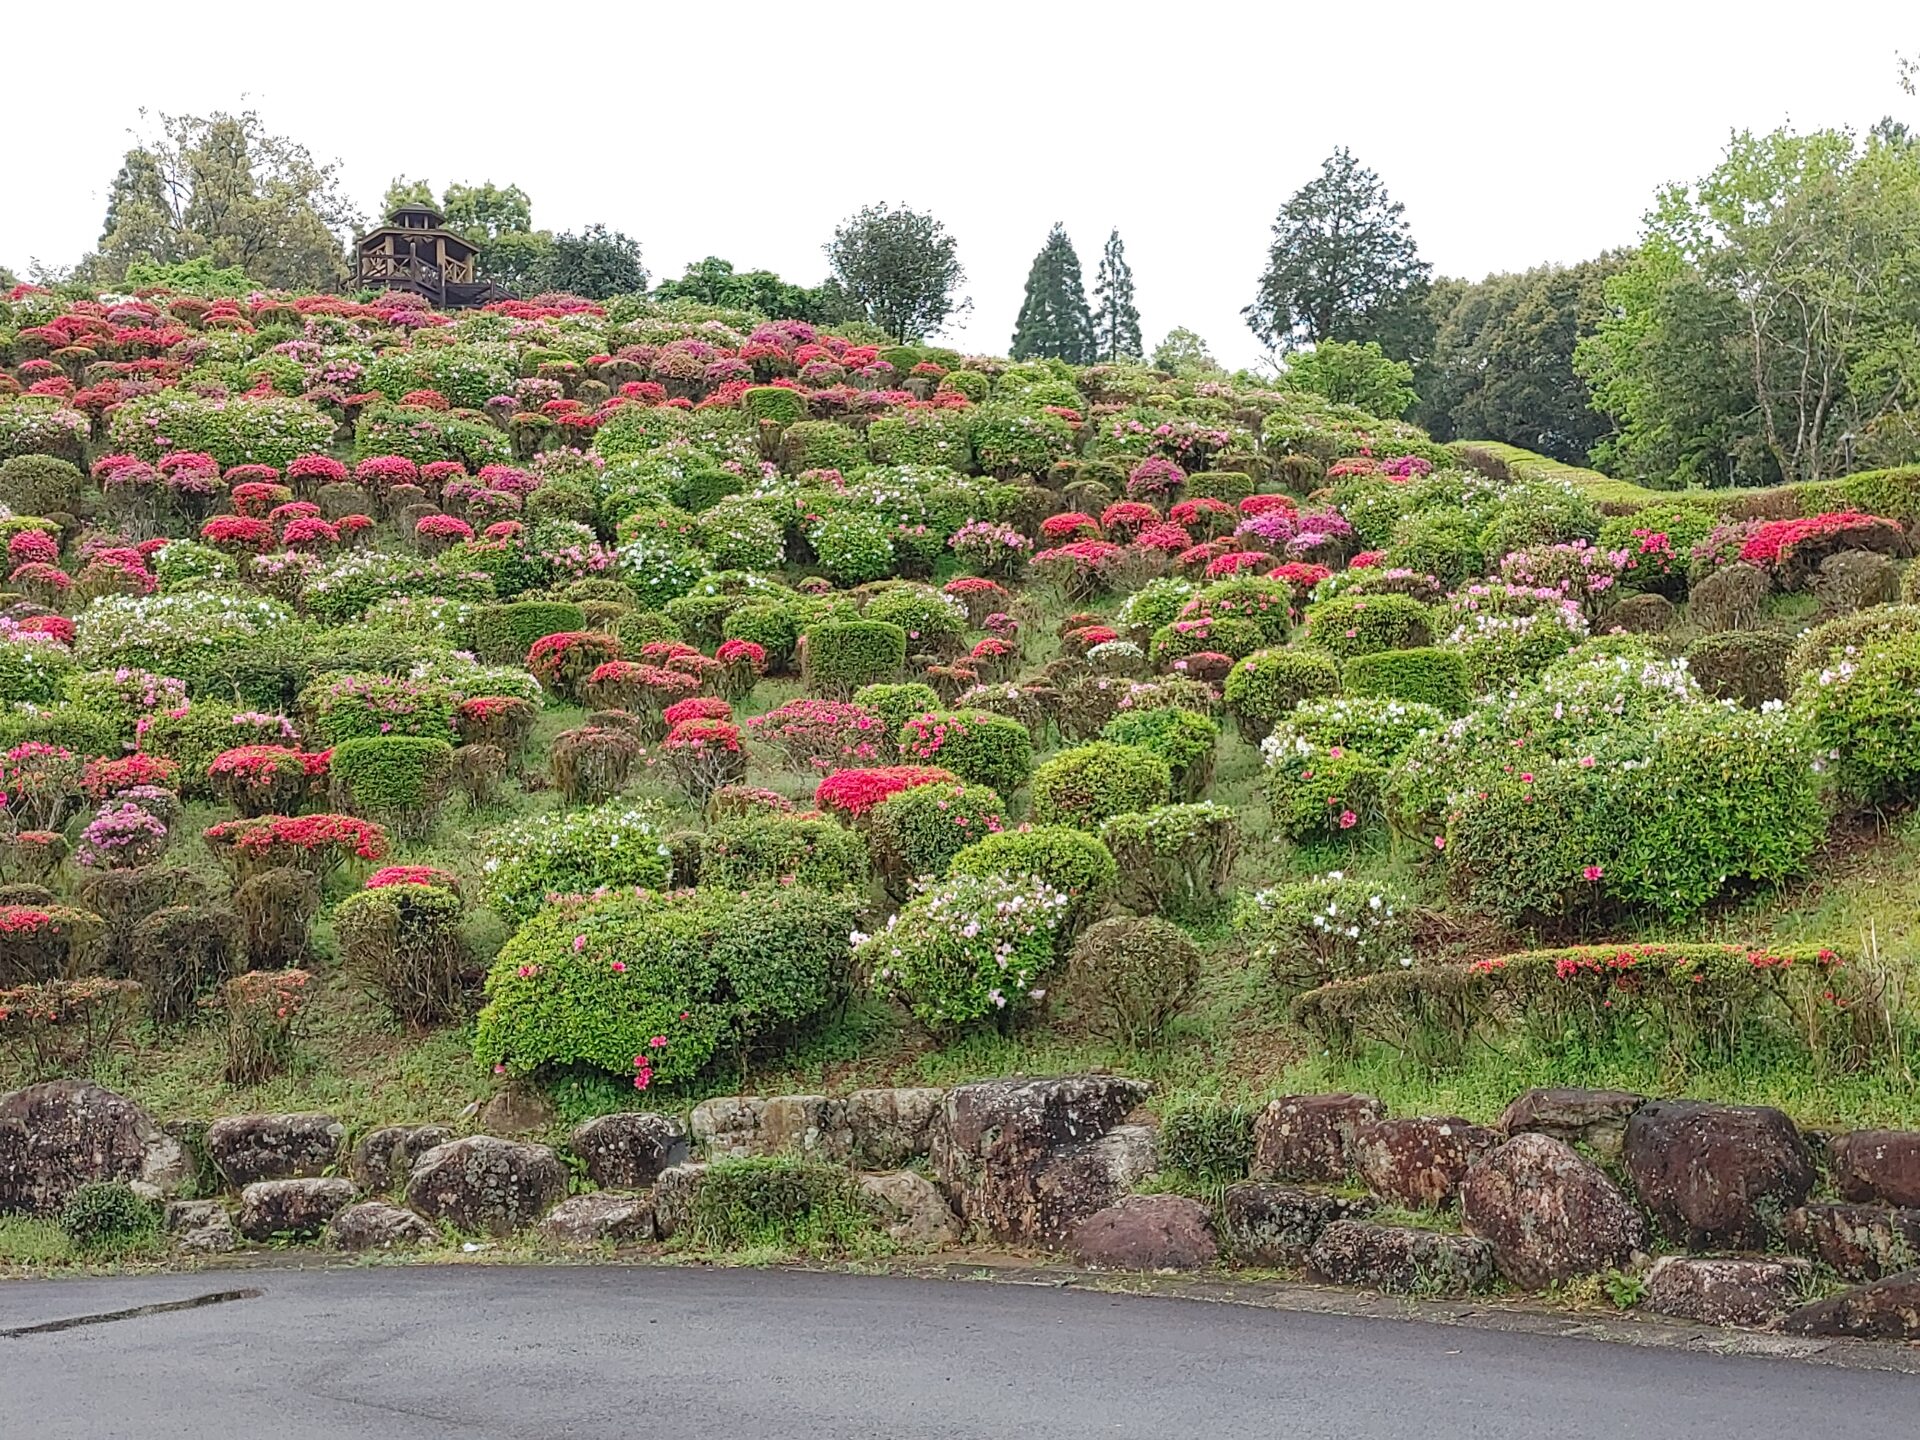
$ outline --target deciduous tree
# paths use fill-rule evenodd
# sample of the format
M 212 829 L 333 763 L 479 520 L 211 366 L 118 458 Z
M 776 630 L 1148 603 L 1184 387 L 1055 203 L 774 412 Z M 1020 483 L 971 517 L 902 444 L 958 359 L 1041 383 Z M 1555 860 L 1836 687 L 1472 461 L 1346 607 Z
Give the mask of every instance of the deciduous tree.
M 965 278 L 954 237 L 933 216 L 884 203 L 864 208 L 838 227 L 825 249 L 833 275 L 867 319 L 901 343 L 918 341 L 938 332 L 950 317 L 965 310 L 969 302 L 955 297 Z

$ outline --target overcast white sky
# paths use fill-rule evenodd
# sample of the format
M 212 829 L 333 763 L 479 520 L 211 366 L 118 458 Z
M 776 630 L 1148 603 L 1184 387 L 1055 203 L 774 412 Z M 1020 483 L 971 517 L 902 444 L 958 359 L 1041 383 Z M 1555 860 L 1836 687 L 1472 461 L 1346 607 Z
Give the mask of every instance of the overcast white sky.
M 1818 6 L 1626 0 L 1597 8 L 1529 4 L 1003 3 L 823 7 L 786 4 L 396 5 L 388 34 L 360 21 L 382 8 L 96 2 L 80 10 L 22 4 L 0 24 L 13 133 L 0 146 L 0 264 L 69 263 L 97 240 L 106 191 L 143 105 L 157 112 L 257 108 L 268 125 L 341 162 L 347 191 L 370 214 L 392 176 L 518 183 L 533 196 L 535 225 L 560 231 L 599 221 L 637 237 L 656 280 L 709 253 L 811 284 L 826 273 L 821 246 L 840 219 L 867 201 L 900 201 L 934 212 L 958 238 L 974 309 L 945 338 L 967 350 L 1005 351 L 1028 266 L 1054 219 L 1066 223 L 1092 287 L 1100 247 L 1115 224 L 1126 241 L 1149 347 L 1176 324 L 1196 329 L 1230 366 L 1261 355 L 1238 313 L 1252 295 L 1277 207 L 1342 143 L 1383 177 L 1439 273 L 1470 276 L 1583 257 L 1632 239 L 1657 184 L 1705 172 L 1734 128 L 1866 126 L 1889 112 L 1920 126 L 1920 105 L 1897 90 L 1895 50 L 1920 51 L 1920 8 L 1891 0 L 1838 0 Z

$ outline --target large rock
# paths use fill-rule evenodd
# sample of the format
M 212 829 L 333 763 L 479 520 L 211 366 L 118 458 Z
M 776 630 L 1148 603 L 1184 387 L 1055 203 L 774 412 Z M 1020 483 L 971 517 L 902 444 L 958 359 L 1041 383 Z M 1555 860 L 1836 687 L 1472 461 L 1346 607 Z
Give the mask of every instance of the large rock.
M 656 1230 L 661 1239 L 669 1238 L 690 1225 L 694 1206 L 709 1168 L 705 1163 L 693 1162 L 671 1167 L 660 1175 L 653 1191 Z
M 1107 1075 L 1057 1079 L 988 1081 L 959 1087 L 950 1092 L 933 1130 L 931 1154 L 936 1180 L 965 1223 L 976 1224 L 997 1240 L 1017 1244 L 1057 1244 L 1065 1238 L 1077 1222 L 1115 1202 L 1156 1166 L 1155 1140 L 1149 1128 L 1118 1123 L 1148 1095 L 1146 1083 Z
M 1218 1258 L 1219 1249 L 1207 1208 L 1190 1198 L 1170 1194 L 1128 1196 L 1080 1222 L 1073 1230 L 1068 1248 L 1078 1262 L 1095 1267 L 1135 1270 L 1191 1270 L 1210 1265 Z
M 1789 1118 L 1778 1109 L 1678 1101 L 1653 1101 L 1639 1108 L 1628 1122 L 1622 1156 L 1634 1185 L 1656 1225 L 1672 1242 L 1694 1249 L 1761 1250 L 1781 1231 L 1786 1214 L 1806 1200 L 1815 1178 L 1807 1146 Z
M 719 1097 L 702 1102 L 693 1109 L 689 1122 L 695 1143 L 710 1160 L 765 1157 L 789 1154 L 838 1163 L 849 1161 L 854 1146 L 845 1101 L 816 1095 L 770 1097 Z
M 191 1172 L 190 1156 L 179 1142 L 166 1134 L 141 1107 L 120 1095 L 86 1081 L 56 1079 L 0 1096 L 0 1214 L 56 1215 L 82 1184 L 118 1180 L 150 1185 L 165 1195 L 179 1189 Z
M 232 1219 L 223 1203 L 215 1199 L 173 1201 L 165 1207 L 164 1227 L 174 1249 L 186 1254 L 213 1254 L 234 1250 L 238 1237 Z
M 1361 1126 L 1385 1118 L 1385 1106 L 1374 1097 L 1347 1093 L 1282 1097 L 1271 1102 L 1257 1119 L 1254 1130 L 1254 1153 L 1250 1175 L 1252 1180 L 1345 1184 L 1354 1175 L 1354 1141 Z
M 1600 1089 L 1551 1087 L 1531 1089 L 1512 1101 L 1495 1125 L 1509 1137 L 1525 1133 L 1541 1133 L 1570 1144 L 1585 1144 L 1605 1159 L 1615 1159 L 1622 1149 L 1627 1122 L 1647 1098 L 1631 1092 Z
M 211 1162 L 228 1185 L 238 1190 L 260 1181 L 320 1177 L 338 1163 L 346 1133 L 344 1124 L 332 1116 L 314 1113 L 238 1115 L 217 1120 L 207 1128 L 205 1144 Z
M 1501 1275 L 1523 1288 L 1539 1288 L 1574 1277 L 1626 1266 L 1648 1241 L 1640 1211 L 1606 1174 L 1563 1142 L 1539 1133 L 1522 1133 L 1489 1155 L 1468 1173 L 1460 1191 L 1462 1225 L 1466 1232 L 1488 1242 Z
M 328 1241 L 333 1247 L 350 1252 L 382 1251 L 431 1244 L 441 1238 L 434 1226 L 412 1211 L 381 1201 L 370 1201 L 351 1205 L 335 1214 L 328 1227 Z
M 1910 1270 L 1878 1280 L 1792 1311 L 1781 1323 L 1781 1328 L 1790 1333 L 1817 1336 L 1872 1338 L 1920 1339 L 1920 1270 Z
M 845 1121 L 851 1137 L 851 1163 L 859 1168 L 880 1171 L 893 1171 L 929 1154 L 933 1125 L 945 1102 L 946 1091 L 934 1088 L 878 1088 L 855 1091 L 845 1099 Z
M 1920 1131 L 1868 1130 L 1844 1133 L 1833 1138 L 1829 1148 L 1829 1168 L 1840 1195 L 1846 1200 L 1906 1207 L 1920 1207 Z
M 1440 1209 L 1450 1204 L 1471 1165 L 1503 1144 L 1500 1133 L 1458 1117 L 1423 1117 L 1410 1119 L 1384 1119 L 1362 1122 L 1355 1134 L 1352 1153 L 1359 1175 L 1370 1191 L 1385 1200 L 1412 1209 Z
M 1491 1280 L 1494 1268 L 1490 1246 L 1478 1238 L 1436 1231 L 1376 1225 L 1358 1221 L 1341 1221 L 1327 1226 L 1308 1252 L 1307 1267 L 1314 1277 L 1327 1283 L 1362 1286 L 1397 1295 L 1456 1295 L 1483 1289 Z
M 236 1226 L 247 1240 L 262 1242 L 278 1238 L 304 1240 L 318 1237 L 335 1215 L 353 1202 L 357 1191 L 349 1180 L 336 1177 L 265 1180 L 244 1186 Z
M 1247 1266 L 1297 1268 L 1304 1264 L 1308 1250 L 1326 1227 L 1339 1221 L 1365 1218 L 1378 1207 L 1372 1197 L 1349 1197 L 1285 1185 L 1255 1182 L 1244 1182 L 1227 1187 L 1215 1219 L 1222 1247 L 1231 1262 Z
M 1790 1212 L 1784 1225 L 1787 1240 L 1795 1250 L 1822 1263 L 1843 1278 L 1858 1281 L 1875 1279 L 1920 1265 L 1920 1209 L 1845 1203 L 1812 1203 Z
M 416 1159 L 406 1192 L 409 1206 L 429 1219 L 448 1222 L 461 1231 L 504 1236 L 535 1222 L 567 1195 L 567 1171 L 550 1147 L 485 1136 L 471 1136 L 435 1147 Z
M 653 1240 L 656 1234 L 654 1201 L 646 1195 L 604 1190 L 570 1197 L 555 1208 L 541 1224 L 542 1234 L 559 1243 L 569 1245 L 644 1243 Z
M 493 1136 L 517 1138 L 544 1133 L 557 1123 L 557 1113 L 550 1101 L 538 1093 L 518 1088 L 509 1088 L 492 1096 L 479 1113 L 479 1124 L 484 1131 Z
M 384 1193 L 405 1185 L 419 1156 L 431 1149 L 454 1139 L 454 1132 L 444 1125 L 423 1124 L 381 1127 L 368 1133 L 354 1145 L 348 1171 L 356 1183 L 369 1192 Z
M 1714 1325 L 1769 1326 L 1795 1307 L 1811 1277 L 1811 1267 L 1802 1260 L 1666 1256 L 1657 1261 L 1647 1275 L 1641 1306 L 1652 1313 Z
M 580 1158 L 594 1184 L 611 1191 L 651 1187 L 662 1171 L 687 1159 L 688 1149 L 685 1131 L 676 1119 L 652 1112 L 620 1112 L 590 1119 L 573 1129 L 568 1146 Z
M 931 1249 L 959 1241 L 962 1228 L 951 1207 L 930 1180 L 914 1171 L 902 1170 L 886 1173 L 863 1173 L 857 1177 L 859 1186 L 873 1208 L 883 1229 L 894 1242 L 910 1248 Z

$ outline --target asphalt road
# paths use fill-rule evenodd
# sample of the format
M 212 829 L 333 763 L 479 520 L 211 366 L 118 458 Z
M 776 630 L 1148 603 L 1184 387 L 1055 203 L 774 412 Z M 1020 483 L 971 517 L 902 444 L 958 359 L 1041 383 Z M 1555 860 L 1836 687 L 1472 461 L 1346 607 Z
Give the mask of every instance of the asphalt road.
M 1464 1328 L 1017 1286 L 771 1272 L 632 1268 L 524 1269 L 477 1267 L 203 1273 L 150 1279 L 0 1283 L 0 1436 L 5 1440 L 256 1440 L 643 1440 L 978 1440 L 982 1437 L 1138 1437 L 1142 1440 L 1590 1440 L 1791 1440 L 1916 1434 L 1920 1378 L 1775 1360 L 1732 1358 Z M 24 1328 L 243 1287 L 259 1288 L 258 1298 L 26 1333 Z

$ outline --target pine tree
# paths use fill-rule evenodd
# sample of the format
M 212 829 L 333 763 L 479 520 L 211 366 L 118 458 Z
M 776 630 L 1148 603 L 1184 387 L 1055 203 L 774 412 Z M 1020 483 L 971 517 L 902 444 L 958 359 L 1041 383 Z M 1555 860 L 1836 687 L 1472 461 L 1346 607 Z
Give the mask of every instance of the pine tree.
M 1058 358 L 1074 364 L 1091 364 L 1095 358 L 1093 322 L 1086 299 L 1080 262 L 1062 225 L 1056 222 L 1031 268 L 1010 349 L 1013 359 Z
M 1110 234 L 1103 253 L 1095 290 L 1095 348 L 1097 361 L 1107 363 L 1141 359 L 1144 353 L 1139 313 L 1135 302 L 1132 272 L 1125 257 L 1123 243 L 1116 227 Z

